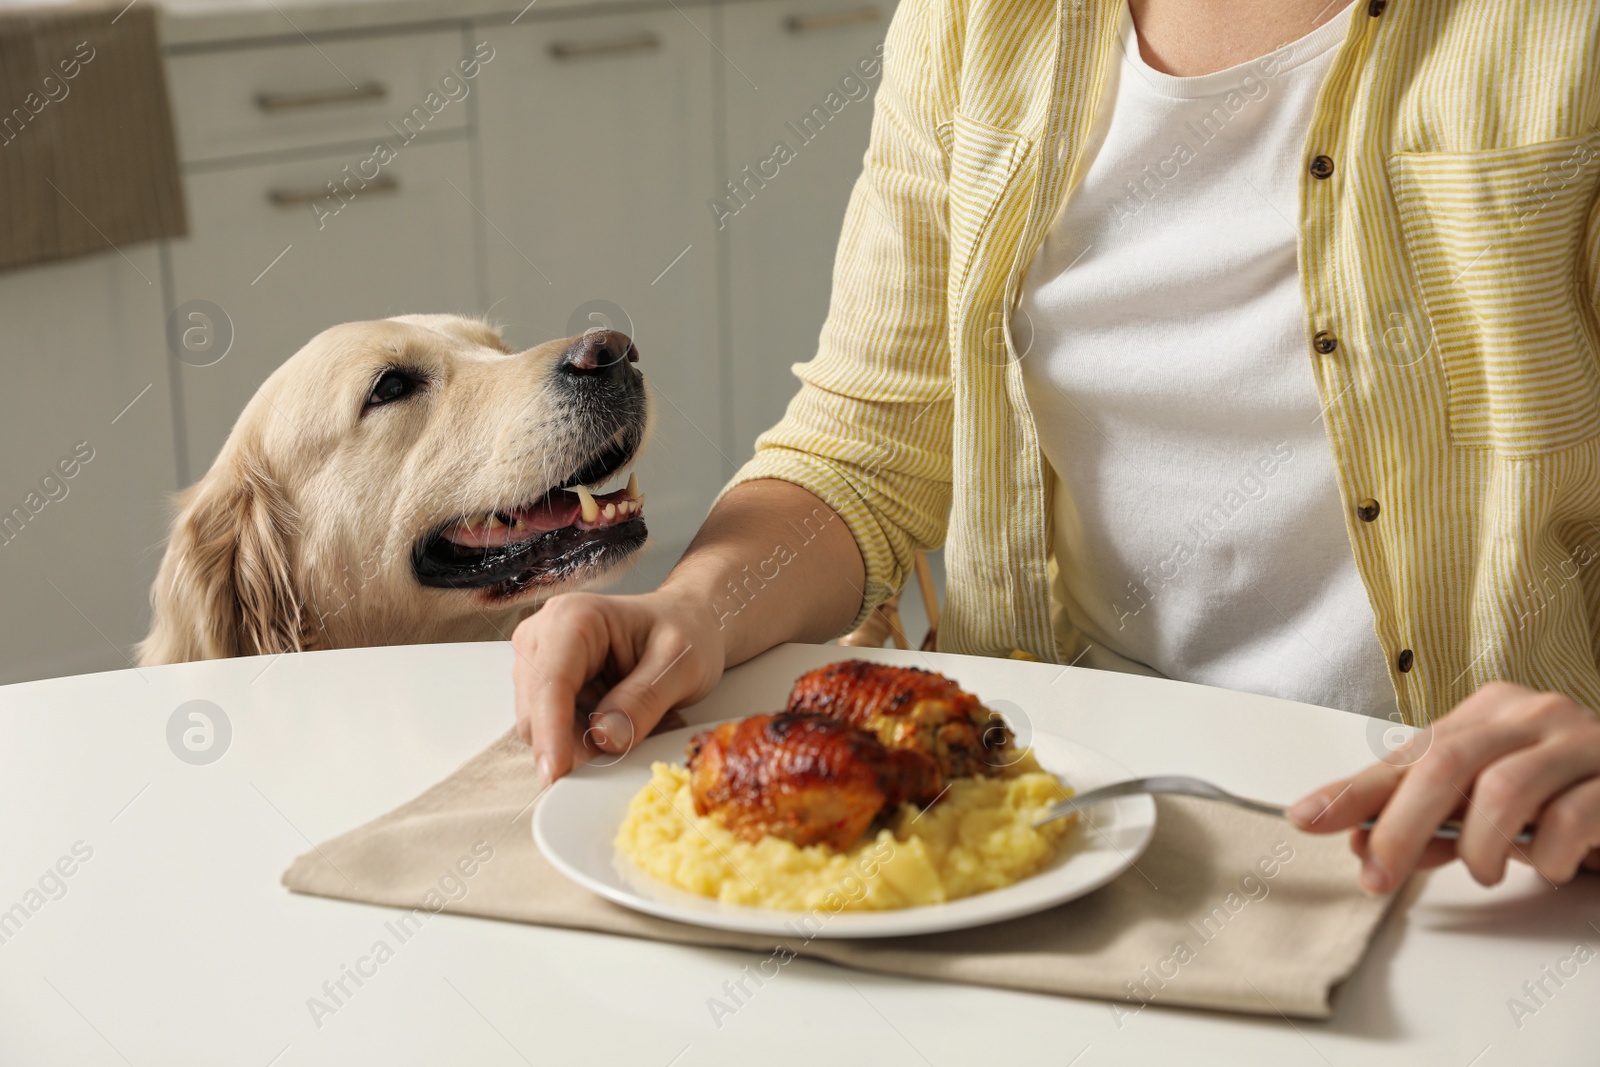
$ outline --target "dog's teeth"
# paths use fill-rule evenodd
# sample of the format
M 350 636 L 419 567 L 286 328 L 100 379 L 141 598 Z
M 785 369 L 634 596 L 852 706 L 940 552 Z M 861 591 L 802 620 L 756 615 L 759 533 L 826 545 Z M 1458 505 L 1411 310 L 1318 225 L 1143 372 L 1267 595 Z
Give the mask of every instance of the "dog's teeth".
M 630 472 L 626 487 L 626 494 L 629 499 L 635 499 L 639 496 L 638 481 L 636 473 Z
M 599 515 L 599 507 L 592 493 L 585 487 L 580 485 L 571 489 L 579 496 L 582 520 L 590 522 L 596 521 Z
M 617 507 L 615 503 L 608 502 L 605 506 L 602 513 L 607 520 L 615 519 L 617 512 Z

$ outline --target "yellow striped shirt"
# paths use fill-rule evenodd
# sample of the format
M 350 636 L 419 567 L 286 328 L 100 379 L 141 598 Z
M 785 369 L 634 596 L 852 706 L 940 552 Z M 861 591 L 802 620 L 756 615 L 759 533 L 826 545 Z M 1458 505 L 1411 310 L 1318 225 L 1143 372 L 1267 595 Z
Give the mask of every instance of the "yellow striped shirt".
M 1370 596 L 1402 713 L 1413 724 L 1432 720 L 1491 678 L 1560 691 L 1600 708 L 1600 525 L 1600 0 L 1358 0 L 1348 32 L 1321 90 L 1303 149 L 1298 254 L 1307 317 L 1305 350 L 1319 386 L 1354 558 Z M 945 544 L 947 599 L 940 650 L 1068 661 L 1078 651 L 1051 629 L 1049 477 L 1009 337 L 1025 271 L 1079 171 L 1126 0 L 902 0 L 891 26 L 865 167 L 849 202 L 834 269 L 832 300 L 815 359 L 796 367 L 802 388 L 731 484 L 776 477 L 809 488 L 845 518 L 867 562 L 863 615 L 906 582 L 913 551 Z

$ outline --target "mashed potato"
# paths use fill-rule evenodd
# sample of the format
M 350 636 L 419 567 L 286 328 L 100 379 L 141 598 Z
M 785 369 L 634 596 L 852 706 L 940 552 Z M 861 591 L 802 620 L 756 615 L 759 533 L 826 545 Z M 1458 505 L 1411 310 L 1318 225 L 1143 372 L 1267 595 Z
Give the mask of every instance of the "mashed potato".
M 731 904 L 786 910 L 880 910 L 941 903 L 1007 886 L 1034 874 L 1050 863 L 1077 817 L 1061 819 L 1035 830 L 1031 824 L 1047 806 L 1072 794 L 1027 754 L 1004 778 L 956 778 L 939 801 L 925 811 L 905 803 L 874 836 L 868 835 L 844 853 L 823 845 L 800 847 L 771 835 L 753 843 L 738 838 L 714 818 L 695 815 L 686 767 L 654 762 L 651 780 L 632 800 L 615 842 L 621 854 L 651 877 L 675 887 Z

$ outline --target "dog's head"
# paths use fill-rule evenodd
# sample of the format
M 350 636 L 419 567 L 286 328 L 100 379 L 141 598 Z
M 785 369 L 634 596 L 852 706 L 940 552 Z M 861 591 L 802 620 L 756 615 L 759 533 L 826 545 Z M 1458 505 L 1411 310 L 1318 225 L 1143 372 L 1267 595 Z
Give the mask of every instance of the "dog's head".
M 155 619 L 139 656 L 152 663 L 330 647 L 492 637 L 554 592 L 590 582 L 636 553 L 648 538 L 636 481 L 603 493 L 629 469 L 647 435 L 650 408 L 631 339 L 604 329 L 512 353 L 487 322 L 447 315 L 414 315 L 333 327 L 317 336 L 269 377 L 243 412 L 210 471 L 179 497 L 179 511 L 152 597 Z

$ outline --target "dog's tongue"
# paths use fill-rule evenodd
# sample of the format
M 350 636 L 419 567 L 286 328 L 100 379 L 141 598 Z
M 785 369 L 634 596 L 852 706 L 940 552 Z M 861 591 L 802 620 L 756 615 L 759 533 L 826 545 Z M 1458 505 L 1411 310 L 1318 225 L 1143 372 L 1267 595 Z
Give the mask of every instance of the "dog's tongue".
M 524 533 L 541 533 L 571 525 L 579 516 L 580 504 L 576 497 L 569 493 L 551 494 L 530 506 L 509 513 L 515 525 L 509 528 Z
M 476 548 L 501 546 L 529 540 L 550 531 L 567 527 L 589 530 L 614 525 L 636 517 L 642 513 L 643 495 L 636 492 L 636 483 L 609 494 L 593 496 L 597 513 L 591 521 L 582 517 L 582 500 L 576 492 L 555 490 L 534 503 L 496 517 L 488 514 L 458 521 L 441 532 L 441 537 L 459 546 Z M 511 524 L 505 524 L 503 518 L 511 518 Z

